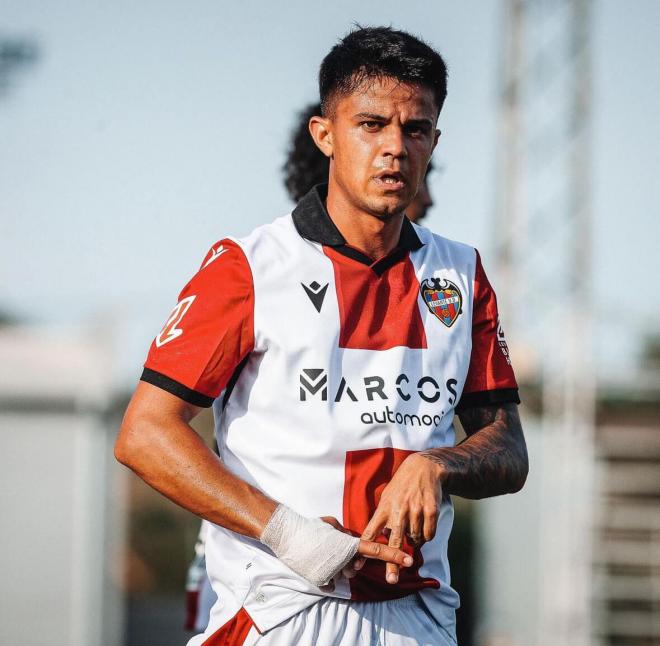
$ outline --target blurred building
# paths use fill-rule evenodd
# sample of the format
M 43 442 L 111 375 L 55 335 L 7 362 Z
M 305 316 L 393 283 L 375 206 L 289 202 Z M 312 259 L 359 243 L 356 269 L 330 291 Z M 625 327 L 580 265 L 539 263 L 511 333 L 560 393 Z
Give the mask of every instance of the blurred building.
M 583 480 L 572 499 L 567 499 L 559 480 L 565 475 L 563 461 L 567 448 L 562 432 L 546 430 L 541 420 L 540 399 L 536 387 L 523 388 L 523 398 L 529 404 L 521 409 L 530 457 L 530 474 L 522 493 L 479 501 L 473 505 L 477 520 L 477 559 L 475 587 L 479 600 L 475 643 L 479 646 L 539 646 L 547 642 L 542 615 L 548 612 L 546 597 L 548 584 L 556 580 L 557 563 L 552 560 L 558 546 L 563 547 L 562 528 L 548 521 L 573 506 L 588 519 L 590 552 L 581 569 L 575 571 L 572 582 L 577 589 L 584 589 L 589 602 L 586 612 L 574 613 L 575 629 L 579 634 L 588 626 L 588 643 L 594 646 L 650 646 L 660 643 L 660 370 L 634 382 L 602 384 L 598 392 L 593 464 L 584 463 Z M 582 545 L 579 526 L 573 528 L 575 545 Z
M 660 371 L 642 373 L 632 382 L 603 384 L 597 412 L 596 458 L 597 472 L 597 512 L 594 530 L 595 539 L 593 569 L 593 601 L 595 642 L 606 646 L 622 644 L 633 646 L 649 646 L 660 643 Z
M 122 644 L 123 636 L 123 596 L 120 589 L 123 543 L 122 491 L 116 487 L 119 482 L 111 448 L 115 433 L 108 421 L 112 408 L 108 349 L 103 343 L 75 332 L 65 334 L 14 326 L 0 327 L 0 470 L 3 482 L 0 488 L 3 534 L 0 568 L 4 579 L 0 591 L 0 643 L 30 646 L 86 646 Z

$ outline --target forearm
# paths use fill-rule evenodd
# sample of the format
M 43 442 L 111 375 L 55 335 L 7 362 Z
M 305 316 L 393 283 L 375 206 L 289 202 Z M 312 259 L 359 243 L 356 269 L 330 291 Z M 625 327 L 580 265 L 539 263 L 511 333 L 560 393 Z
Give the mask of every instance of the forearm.
M 197 515 L 221 526 L 253 538 L 259 538 L 264 528 L 278 504 L 257 489 L 231 473 L 185 420 L 169 420 L 165 424 L 159 415 L 140 414 L 133 415 L 129 406 L 115 449 L 117 459 L 130 468 L 149 485 L 179 505 Z
M 519 491 L 524 484 L 528 470 L 528 456 L 515 404 L 498 407 L 488 407 L 466 413 L 461 416 L 469 436 L 456 446 L 431 449 L 422 452 L 423 456 L 442 466 L 441 482 L 444 492 L 472 499 L 480 499 Z
M 155 489 L 184 508 L 216 524 L 260 541 L 272 550 L 276 557 L 309 582 L 317 586 L 325 585 L 352 560 L 358 550 L 362 557 L 374 558 L 405 567 L 412 565 L 412 558 L 400 549 L 388 547 L 376 542 L 359 539 L 336 529 L 332 523 L 321 519 L 304 517 L 285 505 L 280 505 L 258 489 L 232 474 L 188 423 L 202 410 L 153 385 L 140 381 L 126 412 L 115 446 L 115 456 Z

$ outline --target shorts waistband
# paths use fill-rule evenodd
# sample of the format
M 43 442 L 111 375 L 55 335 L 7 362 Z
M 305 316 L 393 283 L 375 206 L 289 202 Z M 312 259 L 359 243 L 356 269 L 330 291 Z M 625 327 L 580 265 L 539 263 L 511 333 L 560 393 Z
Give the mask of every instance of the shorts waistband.
M 373 602 L 376 603 L 385 603 L 391 607 L 402 607 L 406 608 L 411 607 L 415 607 L 422 603 L 420 598 L 417 592 L 412 593 L 400 598 L 385 601 Z

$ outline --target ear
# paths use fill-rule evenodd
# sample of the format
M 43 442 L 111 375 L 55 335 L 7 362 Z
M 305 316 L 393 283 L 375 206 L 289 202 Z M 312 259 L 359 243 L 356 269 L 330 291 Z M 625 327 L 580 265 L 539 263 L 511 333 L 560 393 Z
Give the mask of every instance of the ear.
M 434 141 L 432 151 L 436 149 L 434 148 L 437 146 L 439 139 L 441 135 L 441 131 L 438 129 L 436 129 L 435 132 L 434 137 Z
M 316 145 L 326 157 L 331 158 L 333 154 L 332 131 L 332 125 L 330 119 L 319 116 L 312 116 L 309 122 L 309 131 Z

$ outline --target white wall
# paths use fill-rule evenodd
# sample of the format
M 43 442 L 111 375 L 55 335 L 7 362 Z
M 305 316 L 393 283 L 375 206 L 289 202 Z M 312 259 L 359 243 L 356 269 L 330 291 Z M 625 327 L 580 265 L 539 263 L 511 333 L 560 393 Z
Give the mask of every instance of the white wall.
M 120 644 L 122 630 L 121 599 L 117 585 L 111 580 L 112 562 L 122 524 L 116 522 L 118 509 L 109 503 L 109 459 L 112 434 L 104 421 L 109 391 L 102 388 L 108 363 L 97 344 L 68 337 L 46 337 L 38 332 L 3 330 L 0 334 L 0 506 L 2 517 L 2 548 L 0 554 L 0 643 L 30 646 L 87 646 Z M 115 531 L 105 532 L 109 525 Z

